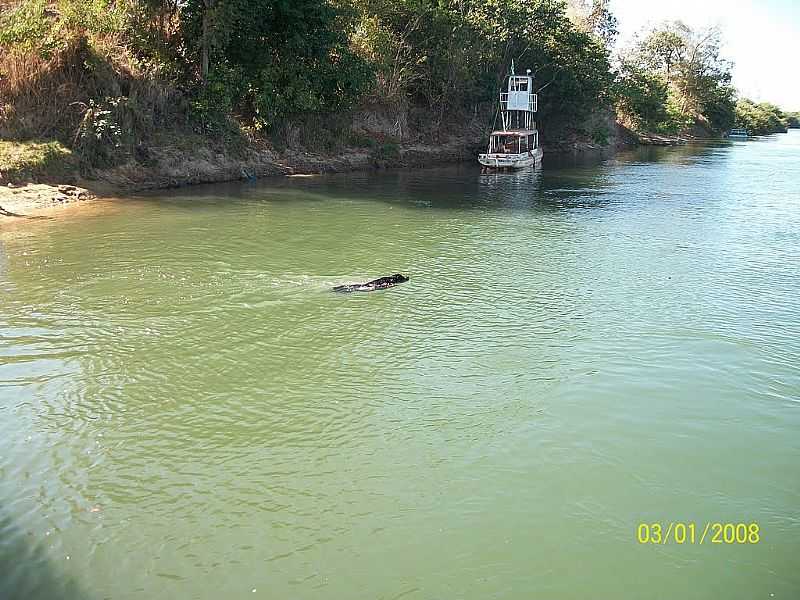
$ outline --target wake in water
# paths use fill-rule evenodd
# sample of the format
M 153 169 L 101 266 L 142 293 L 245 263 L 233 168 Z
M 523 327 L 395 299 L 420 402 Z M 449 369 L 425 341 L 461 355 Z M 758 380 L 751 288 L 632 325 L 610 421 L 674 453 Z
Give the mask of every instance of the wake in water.
M 393 274 L 395 275 L 380 278 L 361 284 L 349 284 L 339 285 L 332 288 L 334 292 L 346 293 L 353 292 L 367 292 L 390 288 L 398 284 L 409 281 L 409 278 L 401 274 Z

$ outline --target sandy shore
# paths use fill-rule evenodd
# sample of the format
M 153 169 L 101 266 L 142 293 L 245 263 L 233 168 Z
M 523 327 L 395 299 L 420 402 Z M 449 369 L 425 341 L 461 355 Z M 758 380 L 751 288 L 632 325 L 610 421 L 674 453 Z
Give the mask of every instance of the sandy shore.
M 85 188 L 72 185 L 29 184 L 20 186 L 9 184 L 0 188 L 0 218 L 23 218 L 35 216 L 42 211 L 93 199 L 95 195 Z

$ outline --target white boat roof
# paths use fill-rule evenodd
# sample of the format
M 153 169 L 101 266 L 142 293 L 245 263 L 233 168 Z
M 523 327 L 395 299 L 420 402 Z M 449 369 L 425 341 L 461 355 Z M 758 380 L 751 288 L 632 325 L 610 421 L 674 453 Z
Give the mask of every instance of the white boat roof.
M 538 131 L 534 129 L 529 130 L 512 130 L 504 131 L 500 130 L 498 131 L 494 131 L 490 134 L 493 136 L 497 135 L 514 136 L 525 137 L 523 136 L 534 135 Z

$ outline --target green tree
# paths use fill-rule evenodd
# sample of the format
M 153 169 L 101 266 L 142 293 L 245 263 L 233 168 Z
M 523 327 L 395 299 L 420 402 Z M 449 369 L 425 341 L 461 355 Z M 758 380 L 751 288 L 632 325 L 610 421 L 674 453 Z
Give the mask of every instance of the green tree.
M 721 34 L 717 28 L 695 30 L 680 21 L 666 23 L 652 30 L 622 57 L 621 82 L 621 107 L 633 120 L 646 121 L 638 111 L 649 107 L 641 105 L 643 91 L 641 87 L 642 73 L 659 78 L 667 84 L 669 93 L 664 100 L 664 109 L 669 116 L 661 128 L 667 130 L 675 130 L 696 120 L 704 121 L 716 132 L 726 131 L 734 122 L 735 91 L 731 85 L 730 64 L 720 56 Z M 637 79 L 631 73 L 639 73 L 639 86 L 633 84 Z M 634 94 L 634 98 L 627 98 L 625 94 Z
M 735 112 L 735 122 L 737 127 L 745 128 L 753 135 L 762 135 L 779 132 L 785 132 L 788 126 L 788 121 L 783 113 L 777 106 L 766 102 L 756 103 L 746 98 L 742 98 L 736 103 Z
M 198 77 L 203 80 L 209 108 L 216 102 L 224 109 L 233 106 L 262 126 L 272 126 L 281 118 L 301 112 L 328 111 L 347 109 L 358 100 L 371 83 L 371 72 L 368 64 L 353 53 L 349 46 L 348 23 L 343 22 L 343 14 L 331 4 L 322 0 L 188 0 L 180 12 L 187 52 L 197 66 Z
M 580 30 L 595 35 L 605 43 L 607 47 L 611 47 L 614 43 L 618 34 L 618 21 L 610 9 L 609 0 L 567 0 L 567 14 Z
M 567 16 L 565 3 L 555 0 L 521 0 L 514 2 L 499 0 L 474 1 L 467 16 L 482 33 L 485 43 L 492 51 L 494 65 L 492 70 L 498 75 L 495 86 L 496 90 L 512 59 L 518 66 L 531 68 L 536 79 L 535 85 L 541 94 L 539 107 L 542 121 L 550 133 L 574 123 L 593 109 L 605 106 L 610 101 L 613 78 L 611 74 L 607 48 L 599 38 L 576 28 Z
M 433 110 L 436 125 L 440 126 L 445 115 L 474 108 L 479 104 L 496 101 L 496 96 L 513 60 L 520 71 L 529 67 L 535 75 L 537 89 L 542 92 L 539 106 L 542 120 L 551 131 L 574 122 L 587 112 L 608 103 L 612 81 L 606 46 L 598 33 L 579 29 L 567 16 L 566 4 L 559 0 L 350 0 L 362 15 L 353 40 L 361 56 L 375 63 L 384 97 L 400 97 Z M 596 19 L 601 19 L 606 4 L 600 1 Z
M 635 129 L 646 131 L 658 131 L 666 126 L 668 119 L 667 105 L 668 95 L 668 83 L 660 74 L 628 61 L 622 61 L 620 67 L 615 87 L 617 102 L 621 112 L 628 117 Z

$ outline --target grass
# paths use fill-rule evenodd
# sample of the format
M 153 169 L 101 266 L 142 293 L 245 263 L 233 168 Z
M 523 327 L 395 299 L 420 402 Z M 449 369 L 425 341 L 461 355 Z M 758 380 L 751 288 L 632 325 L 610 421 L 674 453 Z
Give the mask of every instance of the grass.
M 0 183 L 20 183 L 50 181 L 64 181 L 66 177 L 75 173 L 77 164 L 72 152 L 61 143 L 57 141 L 40 142 L 34 141 L 14 141 L 0 140 Z

